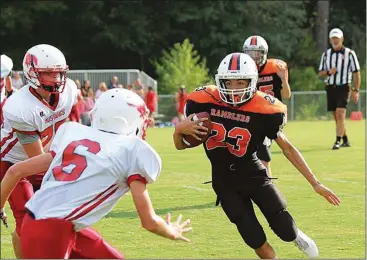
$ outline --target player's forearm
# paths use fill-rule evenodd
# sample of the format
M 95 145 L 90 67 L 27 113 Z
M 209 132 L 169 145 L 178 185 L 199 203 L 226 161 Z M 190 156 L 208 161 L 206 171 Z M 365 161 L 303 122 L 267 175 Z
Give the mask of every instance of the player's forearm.
M 304 177 L 312 186 L 319 184 L 318 180 L 316 178 L 307 164 L 302 155 L 293 145 L 289 145 L 289 147 L 285 150 L 283 150 L 283 152 L 286 157 L 295 167 Z
M 1 182 L 1 188 L 0 207 L 1 209 L 4 208 L 5 204 L 14 188 L 15 188 L 20 179 L 18 176 L 19 175 L 14 174 L 14 173 L 10 167 L 5 176 Z
M 289 83 L 286 79 L 285 81 L 282 81 L 282 87 L 281 94 L 283 99 L 289 99 L 291 96 L 291 91 Z
M 355 72 L 353 73 L 353 77 L 354 89 L 355 87 L 358 91 L 360 87 L 361 79 L 360 72 L 358 71 L 359 72 Z
M 144 228 L 153 233 L 160 236 L 174 240 L 176 237 L 175 233 L 173 231 L 169 225 L 159 216 L 157 215 L 155 215 L 150 223 L 148 224 L 143 225 Z
M 181 150 L 186 149 L 186 145 L 184 144 L 182 139 L 182 135 L 178 130 L 176 127 L 174 134 L 173 133 L 173 137 L 174 143 L 177 150 Z

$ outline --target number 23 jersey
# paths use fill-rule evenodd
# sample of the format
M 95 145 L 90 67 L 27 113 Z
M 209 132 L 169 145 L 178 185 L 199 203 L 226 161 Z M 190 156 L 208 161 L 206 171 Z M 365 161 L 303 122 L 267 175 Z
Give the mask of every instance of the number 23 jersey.
M 246 171 L 256 171 L 263 168 L 256 155 L 257 146 L 263 143 L 265 137 L 272 139 L 276 139 L 279 133 L 286 124 L 286 106 L 275 98 L 259 91 L 257 91 L 252 99 L 239 107 L 235 107 L 227 104 L 220 99 L 218 91 L 215 86 L 208 86 L 197 90 L 191 93 L 188 98 L 185 109 L 186 116 L 195 113 L 206 112 L 210 114 L 210 118 L 212 122 L 212 131 L 204 146 L 207 156 L 211 163 L 213 171 L 218 170 L 226 170 L 234 168 L 238 170 L 242 169 Z

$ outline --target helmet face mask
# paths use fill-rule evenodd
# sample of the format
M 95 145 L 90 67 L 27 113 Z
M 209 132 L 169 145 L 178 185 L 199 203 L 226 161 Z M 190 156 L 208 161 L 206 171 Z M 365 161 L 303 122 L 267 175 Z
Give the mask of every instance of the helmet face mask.
M 23 71 L 26 78 L 28 82 L 32 87 L 36 89 L 40 88 L 50 93 L 58 93 L 63 92 L 66 82 L 66 73 L 68 69 L 65 58 L 62 52 L 53 46 L 45 44 L 41 44 L 35 46 L 28 50 L 24 57 L 23 62 Z
M 219 93 L 220 98 L 226 103 L 235 106 L 239 106 L 252 99 L 256 91 L 256 87 L 258 76 L 256 64 L 252 58 L 246 54 L 242 53 L 234 53 L 228 55 L 224 58 L 219 66 L 218 71 L 215 77 L 216 83 Z

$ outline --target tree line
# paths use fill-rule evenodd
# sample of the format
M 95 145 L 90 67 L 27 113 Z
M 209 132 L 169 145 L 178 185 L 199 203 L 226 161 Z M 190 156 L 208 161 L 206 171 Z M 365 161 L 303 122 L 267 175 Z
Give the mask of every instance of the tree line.
M 308 67 L 317 68 L 322 49 L 328 39 L 320 39 L 320 32 L 322 25 L 317 19 L 323 10 L 317 0 L 296 1 L 120 1 L 14 1 L 4 0 L 1 4 L 1 38 L 0 51 L 13 58 L 16 69 L 21 69 L 21 63 L 26 50 L 35 44 L 46 43 L 54 45 L 63 51 L 71 69 L 140 69 L 157 78 L 155 62 L 163 55 L 163 51 L 168 49 L 176 43 L 181 43 L 188 38 L 200 56 L 205 58 L 209 74 L 213 75 L 221 59 L 230 52 L 241 51 L 244 40 L 249 36 L 255 34 L 263 35 L 269 45 L 269 56 L 284 59 L 288 63 L 290 68 L 300 69 Z M 365 64 L 366 28 L 365 22 L 366 12 L 366 1 L 348 1 L 336 0 L 328 2 L 327 11 L 329 15 L 327 32 L 334 27 L 340 27 L 344 32 L 346 45 L 356 51 L 361 64 Z

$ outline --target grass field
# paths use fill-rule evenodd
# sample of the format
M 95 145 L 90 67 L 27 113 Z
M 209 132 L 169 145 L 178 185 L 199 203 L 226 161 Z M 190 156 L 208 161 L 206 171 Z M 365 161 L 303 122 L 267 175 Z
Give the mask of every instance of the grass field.
M 220 207 L 214 207 L 215 197 L 210 185 L 202 185 L 204 181 L 210 180 L 210 165 L 206 158 L 202 147 L 183 151 L 176 151 L 172 143 L 172 127 L 162 129 L 149 129 L 148 140 L 161 156 L 163 161 L 163 171 L 157 182 L 149 187 L 150 194 L 157 213 L 163 216 L 170 211 L 174 219 L 180 213 L 186 218 L 191 218 L 194 230 L 187 236 L 191 239 L 190 243 L 170 241 L 154 235 L 142 229 L 129 194 L 123 198 L 109 215 L 94 226 L 105 238 L 128 258 L 240 258 L 257 258 L 253 251 L 244 244 L 234 225 L 229 222 Z M 289 209 L 300 229 L 314 239 L 319 248 L 321 258 L 365 258 L 365 121 L 347 123 L 352 147 L 334 151 L 330 150 L 335 138 L 334 122 L 315 121 L 313 122 L 289 122 L 285 129 L 286 136 L 298 147 L 321 182 L 333 189 L 341 198 L 342 204 L 338 207 L 333 207 L 315 193 L 303 178 L 283 156 L 276 145 L 272 146 L 273 158 L 272 168 L 274 177 L 280 178 L 275 182 L 287 199 Z M 262 215 L 258 214 L 270 242 L 276 251 L 279 258 L 306 258 L 293 244 L 283 242 L 273 234 Z M 11 245 L 11 231 L 15 222 L 10 218 L 10 229 L 2 228 L 1 239 L 1 258 L 14 258 Z M 12 215 L 8 209 L 8 215 Z

